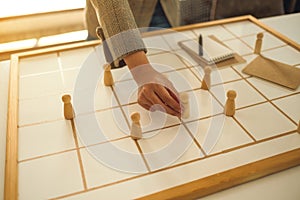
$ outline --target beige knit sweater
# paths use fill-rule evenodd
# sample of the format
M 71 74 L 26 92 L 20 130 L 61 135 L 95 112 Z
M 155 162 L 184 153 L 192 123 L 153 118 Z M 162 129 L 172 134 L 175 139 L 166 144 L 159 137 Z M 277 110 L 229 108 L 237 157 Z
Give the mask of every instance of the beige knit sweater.
M 88 31 L 91 36 L 96 38 L 96 28 L 100 25 L 103 29 L 104 35 L 106 39 L 109 38 L 108 46 L 112 54 L 114 60 L 122 58 L 127 55 L 137 51 L 146 49 L 144 44 L 140 36 L 140 31 L 136 28 L 139 27 L 148 26 L 151 20 L 152 15 L 154 11 L 157 0 L 97 0 L 86 0 L 86 24 Z

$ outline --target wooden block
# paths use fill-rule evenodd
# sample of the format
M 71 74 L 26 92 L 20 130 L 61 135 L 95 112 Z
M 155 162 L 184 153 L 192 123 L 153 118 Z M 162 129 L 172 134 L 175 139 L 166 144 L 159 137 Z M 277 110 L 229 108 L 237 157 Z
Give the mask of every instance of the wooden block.
M 70 120 L 74 119 L 74 114 L 73 107 L 71 103 L 71 96 L 67 94 L 68 95 L 63 95 L 62 98 L 62 100 L 64 104 L 64 115 L 65 119 Z
M 229 90 L 227 93 L 227 100 L 225 105 L 224 112 L 226 116 L 234 116 L 235 112 L 235 99 L 237 95 L 235 91 L 233 90 Z
M 272 60 L 261 55 L 259 55 L 242 70 L 245 73 L 249 75 L 255 76 L 286 87 L 296 90 L 300 84 L 300 69 L 274 60 Z
M 210 89 L 211 85 L 211 72 L 212 70 L 210 66 L 206 66 L 204 70 L 204 76 L 202 82 L 201 89 L 208 90 Z
M 131 138 L 137 140 L 142 138 L 142 131 L 140 123 L 140 114 L 137 112 L 135 112 L 131 114 L 131 118 L 132 122 L 131 126 L 131 130 L 130 134 Z
M 107 86 L 112 86 L 114 83 L 113 77 L 111 71 L 111 66 L 109 64 L 105 64 L 104 67 L 104 85 Z

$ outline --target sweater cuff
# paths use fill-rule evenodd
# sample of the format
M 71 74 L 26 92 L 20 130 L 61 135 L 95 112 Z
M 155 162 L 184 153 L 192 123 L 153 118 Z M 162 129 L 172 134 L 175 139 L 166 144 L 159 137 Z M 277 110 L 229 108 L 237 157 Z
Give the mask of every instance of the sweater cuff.
M 139 29 L 129 29 L 131 30 L 124 31 L 110 37 L 105 40 L 106 44 L 107 44 L 111 54 L 111 60 L 106 61 L 110 63 L 117 60 L 121 60 L 125 57 L 136 52 L 141 51 L 147 52 L 145 45 L 141 37 L 141 35 Z

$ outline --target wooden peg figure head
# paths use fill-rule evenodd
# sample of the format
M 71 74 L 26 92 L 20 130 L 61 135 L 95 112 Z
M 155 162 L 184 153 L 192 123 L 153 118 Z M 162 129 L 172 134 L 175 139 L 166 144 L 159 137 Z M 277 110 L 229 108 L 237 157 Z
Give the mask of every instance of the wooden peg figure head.
M 235 91 L 233 90 L 229 90 L 227 93 L 227 95 L 228 99 L 232 99 L 232 100 L 236 98 L 237 95 Z
M 132 121 L 137 123 L 138 122 L 140 121 L 140 114 L 137 112 L 135 112 L 131 114 L 131 119 Z
M 181 102 L 186 103 L 189 101 L 189 97 L 188 93 L 184 92 L 183 92 L 181 93 L 180 94 L 180 98 Z
M 72 120 L 74 117 L 74 113 L 72 105 L 70 101 L 71 101 L 71 96 L 67 94 L 62 96 L 62 100 L 64 104 L 63 109 L 65 119 L 70 120 Z
M 63 95 L 62 97 L 62 101 L 65 103 L 70 103 L 71 99 L 71 96 L 69 95 Z
M 264 35 L 263 33 L 258 33 L 257 35 L 257 39 L 262 39 Z

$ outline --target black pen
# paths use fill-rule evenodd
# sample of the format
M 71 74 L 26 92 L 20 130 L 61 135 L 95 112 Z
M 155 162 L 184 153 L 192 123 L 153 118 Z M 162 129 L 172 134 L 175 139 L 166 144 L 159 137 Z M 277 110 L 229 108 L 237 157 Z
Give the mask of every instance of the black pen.
M 199 42 L 198 40 L 199 46 L 199 53 L 198 51 L 199 56 L 203 56 L 203 41 L 201 33 L 199 36 Z

